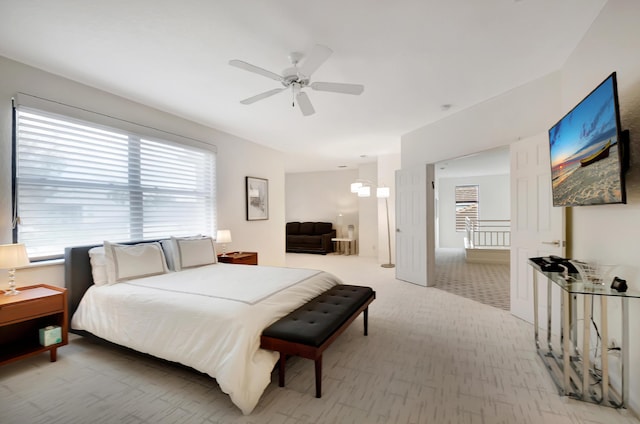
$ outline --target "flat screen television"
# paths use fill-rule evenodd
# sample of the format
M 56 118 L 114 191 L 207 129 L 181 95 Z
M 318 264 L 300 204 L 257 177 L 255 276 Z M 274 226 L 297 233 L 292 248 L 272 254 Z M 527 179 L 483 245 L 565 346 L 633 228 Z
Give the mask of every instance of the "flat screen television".
M 626 197 L 624 180 L 625 144 L 622 140 L 617 90 L 616 72 L 609 76 L 549 130 L 553 206 L 575 206 L 626 203 Z

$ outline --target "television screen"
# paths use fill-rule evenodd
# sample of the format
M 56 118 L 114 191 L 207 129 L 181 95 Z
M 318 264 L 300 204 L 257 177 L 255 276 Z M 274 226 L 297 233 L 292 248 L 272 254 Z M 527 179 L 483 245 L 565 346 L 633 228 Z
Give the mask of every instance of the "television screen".
M 605 204 L 626 202 L 622 165 L 621 133 L 618 103 L 616 74 L 614 72 L 573 109 L 549 130 L 553 202 L 553 206 L 573 206 Z

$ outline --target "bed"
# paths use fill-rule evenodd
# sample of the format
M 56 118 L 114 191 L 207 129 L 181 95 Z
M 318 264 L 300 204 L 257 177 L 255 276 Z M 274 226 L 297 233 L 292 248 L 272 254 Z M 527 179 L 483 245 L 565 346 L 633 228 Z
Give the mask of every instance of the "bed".
M 197 266 L 184 267 L 157 273 L 149 272 L 144 255 L 158 255 L 158 245 L 166 263 L 180 260 L 175 252 L 176 240 L 156 240 L 139 243 L 104 244 L 103 250 L 117 252 L 145 249 L 154 252 L 141 254 L 140 265 L 117 260 L 118 255 L 106 259 L 107 265 L 116 262 L 116 272 L 127 277 L 106 283 L 95 274 L 103 264 L 94 261 L 99 246 L 80 246 L 65 249 L 65 277 L 68 293 L 72 332 L 91 335 L 160 358 L 185 365 L 214 377 L 221 389 L 245 415 L 251 413 L 271 379 L 271 373 L 278 359 L 278 353 L 260 349 L 260 336 L 263 329 L 316 296 L 342 282 L 333 275 L 317 270 L 228 264 L 196 260 Z M 202 254 L 202 248 L 187 250 L 182 251 L 183 262 Z

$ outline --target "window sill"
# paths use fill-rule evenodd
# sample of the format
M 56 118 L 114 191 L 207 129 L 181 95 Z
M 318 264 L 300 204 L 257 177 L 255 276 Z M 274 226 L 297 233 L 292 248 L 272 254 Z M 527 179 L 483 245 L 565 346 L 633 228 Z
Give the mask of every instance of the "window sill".
M 39 261 L 33 262 L 26 266 L 15 268 L 19 270 L 22 269 L 27 269 L 45 267 L 59 265 L 63 265 L 65 261 L 64 261 L 63 257 L 59 259 L 55 259 Z

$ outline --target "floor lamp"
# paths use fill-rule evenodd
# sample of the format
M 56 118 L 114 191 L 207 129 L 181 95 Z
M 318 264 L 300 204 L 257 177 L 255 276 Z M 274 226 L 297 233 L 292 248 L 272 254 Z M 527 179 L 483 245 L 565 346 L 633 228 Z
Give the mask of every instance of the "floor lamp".
M 385 268 L 393 268 L 396 266 L 392 263 L 391 256 L 391 248 L 390 227 L 389 210 L 388 203 L 388 199 L 390 196 L 390 187 L 378 187 L 376 191 L 376 196 L 379 198 L 384 198 L 385 202 L 386 216 L 387 230 L 388 252 L 388 263 L 380 265 Z

